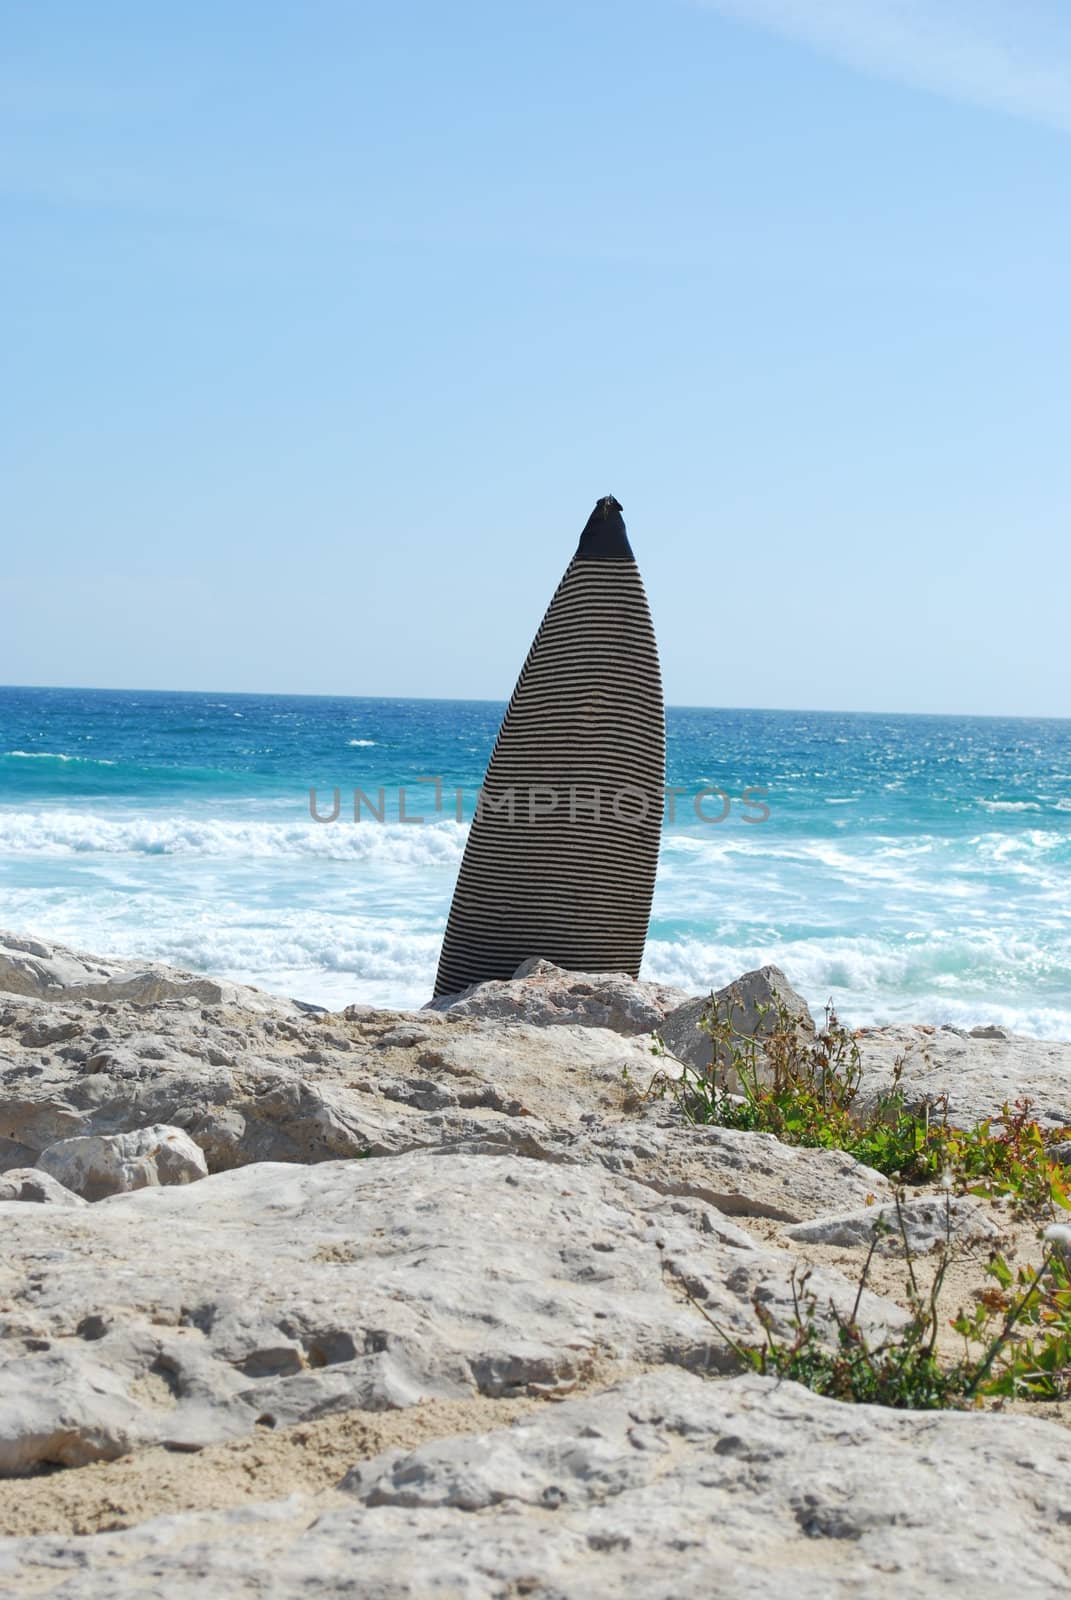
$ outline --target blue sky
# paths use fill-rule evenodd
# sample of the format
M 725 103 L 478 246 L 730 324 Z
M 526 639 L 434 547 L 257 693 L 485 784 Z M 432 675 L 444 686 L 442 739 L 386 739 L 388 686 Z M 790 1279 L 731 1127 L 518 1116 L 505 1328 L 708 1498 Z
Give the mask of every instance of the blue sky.
M 0 263 L 4 382 L 0 386 L 1 682 L 504 698 L 593 501 L 609 491 L 621 499 L 652 603 L 672 703 L 1069 715 L 1071 260 L 1071 14 L 1054 0 L 536 0 L 121 3 L 8 5 L 0 72 Z

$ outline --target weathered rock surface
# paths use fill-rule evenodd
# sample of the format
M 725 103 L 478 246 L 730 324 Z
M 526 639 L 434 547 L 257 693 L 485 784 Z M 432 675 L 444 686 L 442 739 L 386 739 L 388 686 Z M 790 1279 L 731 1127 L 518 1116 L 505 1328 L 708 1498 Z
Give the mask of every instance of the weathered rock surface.
M 0 991 L 44 999 L 95 999 L 152 1004 L 166 998 L 187 997 L 217 1004 L 227 991 L 236 992 L 236 986 L 222 984 L 212 979 L 155 964 L 144 965 L 84 955 L 62 946 L 8 934 L 0 934 Z
M 816 1028 L 806 1003 L 791 986 L 782 971 L 776 966 L 768 965 L 744 975 L 715 993 L 719 1018 L 729 1016 L 737 1033 L 747 1038 L 761 1038 L 776 1025 L 776 1008 L 780 1005 L 789 1013 L 804 1036 L 813 1036 Z M 714 1058 L 714 1040 L 700 1025 L 710 1009 L 710 994 L 688 1000 L 667 1015 L 658 1032 L 674 1057 L 699 1071 L 709 1070 Z M 723 1068 L 727 1065 L 727 1053 L 719 1048 L 718 1061 Z M 726 1086 L 733 1091 L 739 1084 L 727 1078 Z M 764 1016 L 761 1008 L 771 1008 Z
M 36 1160 L 38 1151 L 19 1142 L 0 1137 L 0 1174 L 25 1166 L 32 1166 Z M 3 1115 L 2 1103 L 0 1103 L 0 1116 Z
M 663 1194 L 692 1196 L 714 1205 L 726 1216 L 765 1217 L 791 1222 L 823 1213 L 832 1205 L 856 1207 L 892 1196 L 892 1187 L 885 1177 L 842 1152 L 786 1146 L 771 1135 L 748 1133 L 716 1126 L 699 1127 L 686 1124 L 678 1117 L 650 1114 L 641 1120 L 610 1123 L 591 1118 L 576 1133 L 532 1129 L 523 1145 L 515 1137 L 500 1140 L 492 1133 L 443 1146 L 444 1152 L 493 1153 L 502 1148 L 537 1159 L 581 1165 L 595 1163 L 647 1185 Z
M 950 1027 L 899 1026 L 857 1031 L 863 1072 L 859 1103 L 872 1102 L 889 1089 L 894 1068 L 902 1061 L 901 1085 L 910 1103 L 947 1096 L 950 1120 L 965 1127 L 1001 1112 L 1002 1107 L 1026 1095 L 1032 1101 L 1031 1115 L 1047 1127 L 1071 1126 L 1071 1043 L 1035 1040 L 1013 1035 L 1002 1029 L 979 1029 L 969 1033 Z
M 1000 1236 L 998 1228 L 976 1203 L 959 1197 L 942 1198 L 922 1194 L 902 1201 L 898 1212 L 895 1204 L 875 1205 L 848 1214 L 819 1217 L 785 1228 L 785 1236 L 793 1242 L 850 1246 L 868 1246 L 877 1230 L 881 1236 L 879 1248 L 890 1253 L 904 1254 L 904 1240 L 912 1254 L 927 1254 L 946 1242 L 990 1244 Z
M 666 985 L 637 981 L 622 973 L 588 974 L 565 970 L 544 959 L 534 958 L 521 964 L 512 980 L 495 980 L 472 986 L 461 995 L 442 997 L 430 1003 L 427 1009 L 452 1016 L 496 1020 L 514 1019 L 540 1025 L 577 1024 L 608 1029 L 624 1035 L 646 1034 L 660 1028 L 667 1016 L 689 999 L 684 991 Z
M 391 1408 L 425 1397 L 566 1390 L 604 1362 L 674 1363 L 714 1369 L 732 1363 L 727 1337 L 758 1336 L 753 1297 L 785 1326 L 790 1313 L 792 1255 L 760 1247 L 712 1207 L 692 1199 L 666 1197 L 596 1167 L 565 1167 L 478 1155 L 436 1161 L 415 1153 L 392 1160 L 296 1166 L 261 1164 L 179 1188 L 142 1189 L 78 1211 L 16 1205 L 5 1208 L 0 1298 L 0 1475 L 20 1473 L 45 1460 L 74 1466 L 154 1441 L 190 1446 L 348 1407 Z M 811 1285 L 823 1303 L 850 1308 L 855 1287 L 835 1273 L 817 1273 Z M 875 1328 L 902 1322 L 901 1310 L 871 1295 L 863 1313 Z M 685 1289 L 726 1332 L 720 1334 L 688 1301 Z
M 233 1000 L 214 1007 L 175 997 L 149 1005 L 49 1002 L 14 996 L 0 1006 L 0 1138 L 9 1141 L 6 1165 L 31 1165 L 46 1146 L 77 1135 L 126 1133 L 158 1122 L 183 1128 L 204 1151 L 211 1171 L 262 1160 L 312 1161 L 365 1154 L 391 1154 L 530 1118 L 560 1119 L 570 1126 L 585 1112 L 625 1113 L 624 1071 L 649 1076 L 655 1067 L 645 1040 L 624 1038 L 606 1029 L 449 1021 L 434 1013 L 410 1014 L 355 1008 L 343 1015 L 306 1016 L 290 1009 L 250 1011 Z
M 21 996 L 0 1004 L 0 1137 L 9 1140 L 9 1155 L 0 1147 L 0 1167 L 34 1165 L 43 1149 L 74 1137 L 111 1137 L 160 1123 L 180 1128 L 203 1150 L 210 1172 L 260 1161 L 304 1162 L 428 1149 L 492 1149 L 557 1162 L 598 1161 L 668 1192 L 695 1193 L 733 1212 L 798 1220 L 832 1209 L 850 1210 L 883 1191 L 882 1179 L 837 1154 L 787 1149 L 772 1140 L 718 1130 L 690 1131 L 666 1100 L 643 1105 L 640 1097 L 659 1069 L 646 1036 L 625 1037 L 609 1028 L 385 1011 L 357 1006 L 340 1015 L 305 1016 L 284 1003 L 274 1015 L 262 996 L 251 1012 L 238 994 L 213 1006 L 174 996 L 149 1004 L 43 1001 Z M 544 974 L 530 978 L 540 995 Z
M 345 1478 L 345 1491 L 220 1511 L 160 1517 L 131 1530 L 79 1539 L 40 1537 L 0 1541 L 0 1583 L 53 1600 L 200 1600 L 206 1593 L 244 1600 L 313 1594 L 332 1600 L 359 1594 L 371 1600 L 495 1600 L 526 1595 L 542 1600 L 709 1600 L 783 1600 L 926 1600 L 945 1592 L 996 1600 L 1013 1593 L 1037 1600 L 1064 1592 L 1071 1551 L 1066 1495 L 1071 1449 L 1066 1433 L 1044 1422 L 974 1414 L 903 1413 L 824 1400 L 795 1385 L 750 1377 L 714 1381 L 666 1369 L 550 1408 L 498 1431 L 452 1438 L 364 1462 Z
M 585 1593 L 577 1567 L 587 1558 L 589 1593 L 648 1595 L 783 1594 L 790 1571 L 793 1594 L 930 1593 L 965 1570 L 993 1588 L 1054 1581 L 1060 1551 L 1071 1552 L 1063 1476 L 1071 1462 L 1071 1440 L 1048 1424 L 1024 1422 L 1005 1432 L 995 1418 L 903 1415 L 882 1408 L 838 1405 L 795 1385 L 750 1377 L 708 1383 L 686 1373 L 661 1372 L 523 1420 L 496 1434 L 449 1440 L 363 1462 L 341 1485 L 369 1508 L 410 1512 L 414 1531 L 427 1514 L 500 1512 L 502 1532 L 519 1521 L 514 1511 L 554 1513 L 537 1524 L 553 1546 L 540 1564 L 535 1540 L 508 1574 L 521 1582 L 526 1569 L 537 1578 L 536 1593 Z M 1016 1546 L 1033 1534 L 1041 1545 L 1019 1567 Z M 992 1487 L 1002 1484 L 997 1510 Z
M 688 1125 L 667 1094 L 645 1094 L 659 1070 L 647 1030 L 678 1025 L 683 1058 L 705 1002 L 615 976 L 564 973 L 540 961 L 440 1008 L 402 1014 L 359 1005 L 332 1016 L 210 979 L 0 939 L 0 1261 L 0 1474 L 112 1460 L 148 1445 L 250 1451 L 336 1420 L 327 1413 L 494 1406 L 519 1395 L 538 1412 L 521 1425 L 355 1462 L 342 1491 L 156 1519 L 119 1534 L 0 1540 L 0 1590 L 71 1600 L 362 1595 L 682 1600 L 717 1595 L 887 1600 L 968 1589 L 978 1600 L 1060 1593 L 1069 1559 L 1067 1432 L 1011 1416 L 895 1413 L 823 1401 L 791 1385 L 722 1376 L 733 1365 L 730 1340 L 757 1336 L 756 1301 L 787 1329 L 794 1267 L 826 1246 L 857 1252 L 846 1277 L 819 1265 L 809 1279 L 821 1317 L 854 1303 L 859 1255 L 893 1197 L 887 1180 L 838 1152 L 787 1148 L 768 1136 Z M 1071 1125 L 1071 1050 L 986 1031 L 888 1029 L 863 1031 L 864 1099 L 884 1091 L 899 1053 L 909 1097 L 948 1093 L 956 1120 L 973 1120 L 1028 1092 L 1044 1122 Z M 111 1195 L 91 1206 L 53 1181 L 81 1140 L 101 1159 L 78 1180 L 85 1192 L 162 1140 L 204 1152 L 207 1178 Z M 945 1236 L 944 1203 L 922 1195 L 904 1207 L 916 1252 Z M 981 1210 L 956 1202 L 955 1233 L 985 1249 L 993 1227 Z M 813 1027 L 773 968 L 745 980 L 751 1005 L 778 992 Z M 867 1294 L 863 1319 L 878 1330 L 904 1322 L 900 1308 Z M 84 1477 L 125 1472 L 138 1457 Z
M 191 1183 L 208 1175 L 204 1153 L 182 1129 L 160 1124 L 122 1134 L 74 1137 L 49 1145 L 38 1158 L 37 1167 L 67 1189 L 91 1202 L 145 1187 Z
M 83 1207 L 87 1202 L 48 1173 L 35 1168 L 13 1168 L 0 1175 L 0 1203 L 17 1201 L 77 1208 Z

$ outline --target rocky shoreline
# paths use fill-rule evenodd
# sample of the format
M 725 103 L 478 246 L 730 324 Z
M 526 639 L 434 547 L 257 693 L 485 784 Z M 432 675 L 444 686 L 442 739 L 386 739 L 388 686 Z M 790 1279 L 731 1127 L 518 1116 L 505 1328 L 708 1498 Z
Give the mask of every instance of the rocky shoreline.
M 892 1198 L 890 1181 L 839 1151 L 791 1148 L 764 1134 L 689 1125 L 669 1099 L 643 1097 L 656 1069 L 650 1035 L 664 1032 L 683 1061 L 702 1045 L 692 996 L 619 977 L 572 974 L 532 961 L 513 979 L 415 1013 L 356 1006 L 335 1014 L 173 969 L 97 959 L 10 935 L 0 948 L 0 1589 L 72 1600 L 131 1595 L 614 1596 L 833 1596 L 928 1595 L 967 1582 L 973 1595 L 1057 1593 L 1071 1561 L 1070 1445 L 1062 1406 L 1032 1406 L 1028 1414 L 900 1412 L 843 1404 L 737 1370 L 731 1341 L 756 1336 L 756 1299 L 777 1324 L 790 1316 L 793 1270 L 806 1260 L 823 1307 L 851 1306 L 871 1216 Z M 1071 1125 L 1071 1044 L 1037 1043 L 1001 1031 L 894 1027 L 859 1032 L 864 1094 L 878 1095 L 898 1060 L 908 1093 L 948 1095 L 952 1114 L 973 1121 L 1028 1092 L 1041 1123 Z M 877 1273 L 861 1309 L 873 1328 L 895 1328 L 906 1316 L 892 1269 Z M 970 1206 L 962 1221 L 983 1256 L 993 1237 L 1029 1252 L 1000 1206 Z

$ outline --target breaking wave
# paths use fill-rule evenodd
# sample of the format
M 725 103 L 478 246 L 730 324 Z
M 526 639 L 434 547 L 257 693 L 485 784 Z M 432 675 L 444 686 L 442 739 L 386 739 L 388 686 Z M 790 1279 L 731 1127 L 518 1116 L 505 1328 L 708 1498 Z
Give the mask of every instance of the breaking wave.
M 365 817 L 359 824 L 340 819 L 332 823 L 318 823 L 309 818 L 294 822 L 225 821 L 187 816 L 135 815 L 119 818 L 67 809 L 0 812 L 0 853 L 67 855 L 199 856 L 234 859 L 308 858 L 405 864 L 413 866 L 459 862 L 468 827 L 448 820 L 422 824 L 379 823 Z

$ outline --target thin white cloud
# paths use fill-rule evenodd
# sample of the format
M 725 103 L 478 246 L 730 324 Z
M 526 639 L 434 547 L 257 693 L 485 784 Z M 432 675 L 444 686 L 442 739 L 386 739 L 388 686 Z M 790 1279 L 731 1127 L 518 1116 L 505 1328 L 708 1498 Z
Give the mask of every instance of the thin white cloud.
M 992 109 L 1019 115 L 1071 132 L 1071 4 L 1066 0 L 698 0 L 699 5 L 798 40 L 855 68 Z

